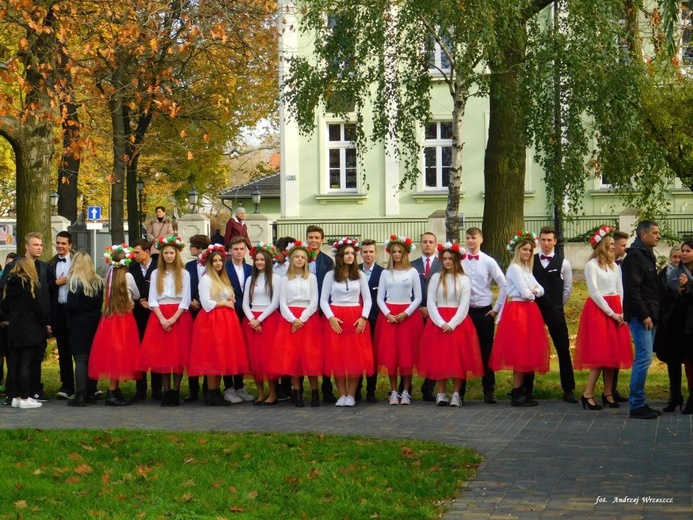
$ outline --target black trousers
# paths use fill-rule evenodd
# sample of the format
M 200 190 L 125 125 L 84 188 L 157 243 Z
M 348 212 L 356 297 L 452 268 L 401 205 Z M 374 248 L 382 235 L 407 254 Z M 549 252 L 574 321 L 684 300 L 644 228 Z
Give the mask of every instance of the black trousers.
M 88 367 L 89 353 L 83 354 L 73 354 L 74 361 L 75 365 L 74 369 L 76 392 L 91 395 L 96 391 L 97 381 L 88 378 Z
M 490 369 L 488 365 L 493 345 L 495 326 L 495 317 L 485 315 L 492 310 L 492 305 L 487 307 L 469 308 L 469 315 L 475 327 L 479 341 L 481 350 L 481 354 L 484 366 L 484 374 L 482 378 L 482 384 L 483 392 L 493 392 L 495 388 L 495 373 Z M 466 390 L 466 379 L 464 379 L 460 391 L 460 395 L 463 396 Z
M 30 365 L 30 395 L 39 394 L 42 390 L 41 375 L 42 363 L 45 358 L 45 354 L 47 347 L 47 342 L 44 340 L 41 345 L 31 349 L 33 353 Z
M 558 356 L 561 386 L 564 392 L 572 392 L 575 388 L 575 382 L 573 369 L 569 349 L 569 338 L 567 325 L 564 312 L 562 307 L 558 308 L 547 309 L 540 307 L 541 313 L 552 340 Z M 534 372 L 525 375 L 524 382 L 524 387 L 528 393 L 532 393 L 534 386 Z
M 75 389 L 75 377 L 72 357 L 70 352 L 69 339 L 69 329 L 67 326 L 67 317 L 64 308 L 66 304 L 57 304 L 56 313 L 56 318 L 52 332 L 56 340 L 59 358 L 59 371 L 61 383 L 61 388 L 67 391 L 68 395 L 73 394 Z
M 7 354 L 8 366 L 8 381 L 10 388 L 8 395 L 12 397 L 26 397 L 31 396 L 35 393 L 32 378 L 32 368 L 38 351 L 45 352 L 45 346 L 36 345 L 38 346 L 10 347 Z
M 373 348 L 374 368 L 374 372 L 372 376 L 366 376 L 366 388 L 367 394 L 374 394 L 377 386 L 378 370 L 374 339 L 376 322 L 378 318 L 372 319 L 369 318 L 371 340 Z M 361 394 L 363 383 L 363 375 L 359 379 L 356 394 Z

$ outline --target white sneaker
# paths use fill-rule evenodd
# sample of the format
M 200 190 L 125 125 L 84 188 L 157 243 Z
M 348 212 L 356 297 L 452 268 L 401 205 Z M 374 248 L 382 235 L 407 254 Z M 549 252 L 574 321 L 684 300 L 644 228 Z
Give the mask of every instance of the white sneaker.
M 401 396 L 400 403 L 402 405 L 410 405 L 411 403 L 411 397 L 409 393 L 405 390 L 403 392 Z
M 238 404 L 243 402 L 242 398 L 238 396 L 236 390 L 232 388 L 230 388 L 225 390 L 224 395 L 224 399 L 229 402 L 233 404 Z
M 448 406 L 449 404 L 448 398 L 447 398 L 446 394 L 442 393 L 438 393 L 436 398 L 436 402 L 437 406 Z
M 42 407 L 42 403 L 30 398 L 26 398 L 28 399 L 21 399 L 20 398 L 18 407 L 21 409 L 30 409 Z
M 354 397 L 349 395 L 349 396 L 346 397 L 345 400 L 344 406 L 349 407 L 354 407 L 355 405 L 355 399 Z
M 392 391 L 392 392 L 389 399 L 389 404 L 392 405 L 399 405 L 400 403 L 400 399 L 399 395 L 396 391 Z
M 20 398 L 15 398 L 12 398 L 11 407 L 14 408 L 18 408 L 20 403 Z
M 347 397 L 345 396 L 341 396 L 337 401 L 334 405 L 338 407 L 342 407 L 346 406 Z
M 457 407 L 463 406 L 462 405 L 462 401 L 459 395 L 459 393 L 455 392 L 452 396 L 450 403 L 450 406 Z
M 244 402 L 248 402 L 255 401 L 255 396 L 254 396 L 248 392 L 243 388 L 242 388 L 235 391 L 236 395 Z

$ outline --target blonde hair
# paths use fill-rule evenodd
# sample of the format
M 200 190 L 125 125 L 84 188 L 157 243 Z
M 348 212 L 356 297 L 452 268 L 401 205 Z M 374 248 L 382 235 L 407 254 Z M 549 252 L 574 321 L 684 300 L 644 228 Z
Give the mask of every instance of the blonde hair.
M 15 264 L 10 272 L 10 275 L 16 275 L 22 282 L 24 287 L 28 282 L 32 298 L 36 298 L 36 288 L 40 287 L 39 277 L 35 267 L 34 261 L 26 257 L 20 257 Z M 7 284 L 4 289 L 3 296 L 6 297 L 7 293 Z
M 160 250 L 157 266 L 158 273 L 157 276 L 156 290 L 160 296 L 163 292 L 164 276 L 165 276 L 168 264 L 164 261 L 163 252 L 168 248 L 172 248 L 175 252 L 175 256 L 171 271 L 174 276 L 174 285 L 176 294 L 181 294 L 183 289 L 183 266 L 179 249 L 174 244 L 165 244 Z
M 598 263 L 600 267 L 612 267 L 615 265 L 613 253 L 608 249 L 613 242 L 613 237 L 606 235 L 602 239 L 594 248 L 591 258 L 597 259 Z
M 533 269 L 533 265 L 534 259 L 533 251 L 535 247 L 535 241 L 532 239 L 523 239 L 515 246 L 513 258 L 511 261 L 511 264 L 516 264 L 524 268 L 528 267 L 530 271 Z M 532 248 L 532 253 L 526 265 L 520 258 L 520 248 L 527 244 L 529 244 Z
M 310 274 L 308 257 L 305 251 L 301 249 L 294 249 L 291 253 L 289 257 L 289 265 L 286 276 L 288 280 L 290 280 L 296 277 L 300 277 L 304 279 L 308 279 Z M 299 252 L 303 254 L 305 258 L 305 262 L 303 267 L 300 271 L 294 267 L 292 260 L 295 254 L 299 253 Z
M 107 276 L 106 289 L 106 303 L 104 316 L 120 315 L 124 315 L 131 311 L 132 307 L 132 303 L 127 285 L 127 270 L 123 268 L 115 268 L 111 267 Z M 125 255 L 123 251 L 116 251 L 111 255 L 114 263 L 123 259 Z
M 73 255 L 70 268 L 67 275 L 68 290 L 75 294 L 81 286 L 84 294 L 88 297 L 95 297 L 103 287 L 103 281 L 96 271 L 90 256 L 85 252 L 78 252 Z
M 402 254 L 401 266 L 406 270 L 411 268 L 411 264 L 409 258 L 409 254 L 404 246 L 398 243 L 390 244 L 390 250 L 388 262 L 387 267 L 388 270 L 394 270 L 394 262 L 392 258 L 392 255 L 394 248 L 399 248 Z
M 207 256 L 205 263 L 205 276 L 208 276 L 211 283 L 211 287 L 210 294 L 211 298 L 216 300 L 225 290 L 230 292 L 230 296 L 235 296 L 234 291 L 224 265 L 219 273 L 214 268 L 213 263 L 213 259 L 218 256 L 224 259 L 220 252 L 214 251 Z

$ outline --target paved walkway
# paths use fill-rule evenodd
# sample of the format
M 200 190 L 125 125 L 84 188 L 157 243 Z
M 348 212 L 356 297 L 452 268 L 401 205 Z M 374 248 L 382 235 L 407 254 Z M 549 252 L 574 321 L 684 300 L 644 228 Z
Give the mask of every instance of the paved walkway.
M 382 401 L 377 404 L 360 404 L 350 410 L 326 405 L 316 408 L 297 409 L 287 403 L 270 408 L 242 404 L 223 409 L 203 406 L 200 402 L 165 410 L 151 402 L 120 408 L 105 407 L 102 403 L 83 409 L 68 408 L 64 402 L 54 401 L 34 412 L 0 407 L 0 428 L 109 428 L 180 430 L 315 432 L 343 435 L 365 435 L 384 438 L 414 438 L 470 447 L 487 457 L 475 478 L 452 505 L 445 519 L 534 519 L 575 518 L 668 519 L 693 517 L 692 485 L 693 481 L 693 416 L 674 413 L 649 421 L 627 419 L 627 408 L 597 412 L 583 411 L 580 405 L 541 401 L 538 407 L 527 409 L 512 408 L 506 401 L 493 406 L 471 401 L 460 409 L 436 407 L 429 403 L 415 402 L 410 407 L 390 407 Z

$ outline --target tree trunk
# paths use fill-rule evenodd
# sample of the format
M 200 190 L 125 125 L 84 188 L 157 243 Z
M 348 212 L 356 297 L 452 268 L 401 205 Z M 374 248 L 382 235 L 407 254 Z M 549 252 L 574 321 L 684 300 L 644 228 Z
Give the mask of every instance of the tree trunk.
M 485 199 L 483 221 L 484 240 L 483 247 L 484 251 L 493 256 L 502 265 L 507 265 L 509 259 L 506 247 L 508 239 L 524 226 L 524 193 L 526 154 L 526 141 L 523 117 L 524 113 L 521 70 L 526 48 L 526 24 L 517 22 L 512 37 L 501 41 L 504 48 L 498 61 L 491 61 L 489 133 L 485 157 L 484 175 L 485 179 Z
M 127 164 L 126 163 L 126 140 L 123 113 L 123 103 L 122 94 L 118 90 L 110 96 L 109 105 L 111 115 L 113 135 L 113 168 L 111 178 L 111 194 L 110 227 L 112 242 L 118 244 L 125 242 L 124 225 L 124 187 Z
M 57 192 L 60 197 L 58 203 L 58 214 L 66 218 L 72 223 L 76 222 L 77 216 L 78 175 L 80 164 L 80 152 L 74 148 L 79 137 L 79 122 L 76 104 L 70 101 L 63 104 L 63 108 L 65 120 L 62 125 L 63 131 L 63 150 L 60 164 L 58 170 L 58 183 Z
M 143 209 L 138 207 L 138 195 L 136 185 L 138 174 L 138 164 L 140 148 L 143 142 L 147 131 L 152 119 L 152 110 L 139 115 L 133 138 L 126 140 L 127 154 L 129 160 L 127 167 L 127 204 L 128 216 L 129 238 L 130 242 L 139 237 L 141 232 L 141 224 L 140 220 Z M 131 134 L 129 113 L 125 111 L 126 117 L 124 121 L 125 129 L 130 136 Z
M 463 149 L 464 143 L 463 122 L 468 94 L 461 79 L 460 75 L 456 75 L 453 102 L 453 127 L 451 168 L 449 180 L 447 205 L 446 208 L 446 240 L 452 242 L 459 242 L 460 235 L 459 224 L 459 211 L 462 169 Z

